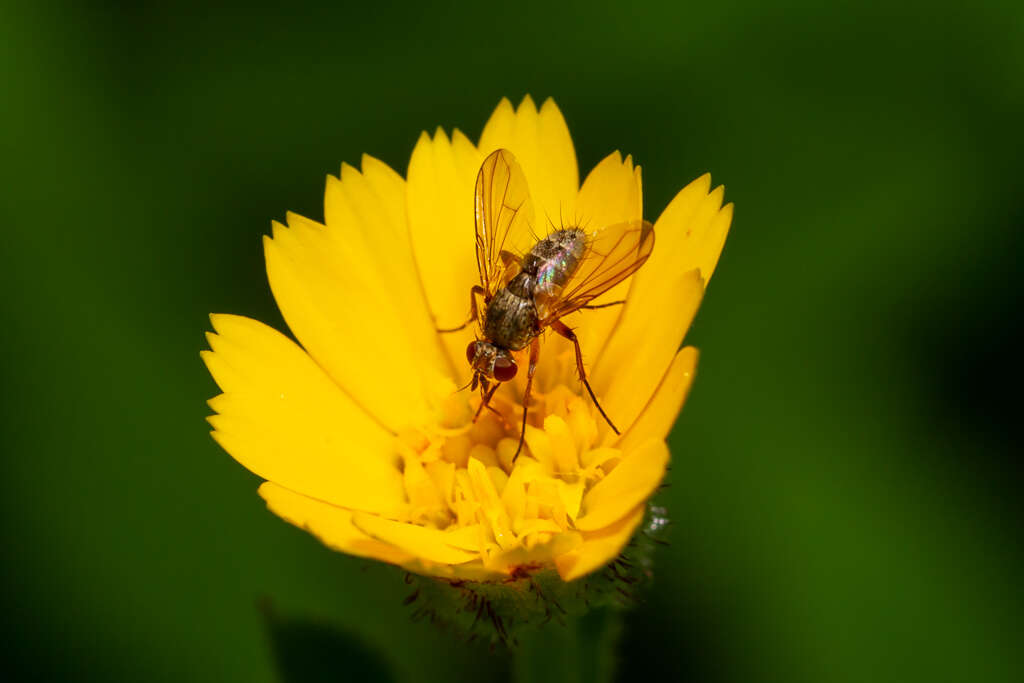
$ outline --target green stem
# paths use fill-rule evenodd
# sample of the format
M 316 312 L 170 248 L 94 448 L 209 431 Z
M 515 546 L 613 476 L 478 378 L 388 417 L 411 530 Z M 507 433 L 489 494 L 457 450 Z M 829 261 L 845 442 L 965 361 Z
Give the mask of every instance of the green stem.
M 522 633 L 519 637 L 519 646 L 513 653 L 512 680 L 517 683 L 610 683 L 614 678 L 617 656 L 616 650 L 622 626 L 621 612 L 613 607 L 596 608 L 582 617 L 566 617 L 564 624 L 553 621 L 540 629 Z

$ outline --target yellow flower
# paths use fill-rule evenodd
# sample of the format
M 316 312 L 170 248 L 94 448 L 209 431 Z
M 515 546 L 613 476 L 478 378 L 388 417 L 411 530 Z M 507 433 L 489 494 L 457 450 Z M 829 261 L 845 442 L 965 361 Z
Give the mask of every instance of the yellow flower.
M 406 180 L 379 160 L 364 155 L 361 171 L 343 164 L 339 178 L 327 177 L 324 224 L 291 213 L 264 241 L 268 276 L 273 294 L 299 345 L 257 320 L 216 314 L 204 361 L 223 393 L 210 401 L 214 439 L 241 464 L 267 481 L 258 490 L 272 511 L 342 552 L 399 565 L 418 574 L 492 582 L 554 567 L 565 582 L 599 569 L 617 556 L 641 522 L 647 502 L 664 475 L 669 456 L 665 440 L 691 384 L 698 352 L 680 346 L 722 249 L 732 217 L 732 204 L 722 206 L 723 187 L 710 191 L 710 176 L 702 176 L 678 193 L 655 224 L 656 246 L 645 266 L 598 301 L 627 300 L 625 305 L 576 313 L 565 320 L 579 335 L 592 387 L 623 435 L 617 437 L 605 424 L 577 378 L 572 346 L 554 334 L 544 338 L 523 453 L 513 463 L 524 386 L 521 377 L 504 385 L 491 402 L 505 419 L 487 411 L 473 424 L 479 396 L 459 389 L 471 378 L 464 351 L 475 330 L 439 336 L 437 328 L 456 326 L 466 319 L 470 287 L 477 283 L 472 206 L 475 177 L 486 154 L 501 147 L 512 151 L 525 171 L 538 220 L 598 226 L 642 218 L 641 169 L 616 152 L 597 164 L 580 187 L 574 147 L 561 113 L 550 99 L 538 110 L 528 96 L 516 110 L 504 99 L 489 120 L 476 146 L 460 132 L 422 134 L 412 154 Z

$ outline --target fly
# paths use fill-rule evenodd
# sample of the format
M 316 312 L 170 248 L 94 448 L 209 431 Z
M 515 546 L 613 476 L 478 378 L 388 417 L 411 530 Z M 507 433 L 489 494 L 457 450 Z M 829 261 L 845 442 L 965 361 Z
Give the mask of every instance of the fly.
M 540 336 L 548 327 L 573 343 L 578 374 L 600 414 L 616 434 L 620 433 L 599 403 L 587 379 L 578 338 L 560 318 L 581 309 L 605 307 L 622 301 L 592 306 L 590 302 L 639 269 L 650 255 L 655 241 L 652 224 L 641 220 L 611 225 L 589 232 L 579 227 L 561 227 L 538 241 L 532 230 L 532 206 L 525 176 L 511 152 L 500 148 L 485 159 L 477 176 L 474 197 L 476 255 L 480 281 L 470 289 L 470 319 L 461 326 L 440 332 L 456 332 L 475 320 L 479 327 L 478 339 L 469 344 L 465 354 L 473 372 L 470 389 L 481 391 L 481 404 L 474 421 L 486 407 L 499 386 L 517 376 L 518 365 L 512 353 L 529 347 L 529 361 L 523 405 L 523 418 L 516 458 L 522 450 L 533 377 L 540 355 Z

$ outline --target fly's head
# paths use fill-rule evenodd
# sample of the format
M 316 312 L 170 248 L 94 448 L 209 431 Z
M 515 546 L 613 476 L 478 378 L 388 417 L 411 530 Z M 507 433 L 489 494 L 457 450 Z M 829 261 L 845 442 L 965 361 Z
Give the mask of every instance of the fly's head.
M 480 340 L 469 343 L 466 352 L 467 359 L 474 373 L 472 383 L 473 391 L 479 384 L 485 392 L 491 382 L 507 382 L 514 378 L 517 372 L 517 365 L 510 352 L 489 342 Z

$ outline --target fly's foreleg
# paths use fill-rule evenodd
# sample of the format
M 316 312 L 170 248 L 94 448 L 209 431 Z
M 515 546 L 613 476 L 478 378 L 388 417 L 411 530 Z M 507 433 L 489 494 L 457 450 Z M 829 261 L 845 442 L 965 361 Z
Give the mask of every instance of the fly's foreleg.
M 585 372 L 581 351 L 578 339 L 573 330 L 559 320 L 555 320 L 551 325 L 553 330 L 570 341 L 574 344 L 577 368 L 580 379 L 584 384 L 597 409 L 608 424 L 617 435 L 620 433 L 603 409 L 597 399 L 590 385 Z
M 500 385 L 496 383 L 488 389 L 486 386 L 481 386 L 481 402 L 471 422 L 476 423 L 485 407 L 492 411 L 496 410 L 489 405 L 492 396 Z
M 491 412 L 497 416 L 503 427 L 507 431 L 512 429 L 512 426 L 505 417 L 500 411 L 490 404 L 489 399 L 486 405 L 487 410 Z
M 520 438 L 516 453 L 513 457 L 512 462 L 514 463 L 521 451 L 525 440 L 525 430 L 527 423 L 528 408 L 530 399 L 532 383 L 533 378 L 539 358 L 540 352 L 540 344 L 539 337 L 534 337 L 531 343 L 527 378 L 523 404 L 523 417 Z
M 511 426 L 503 414 L 490 404 L 492 397 L 501 384 L 497 382 L 488 389 L 486 385 L 481 385 L 481 402 L 475 414 L 472 422 L 476 423 L 485 408 L 496 415 L 506 430 L 511 430 Z M 474 375 L 474 381 L 476 381 L 476 375 Z
M 474 285 L 470 291 L 470 314 L 468 319 L 462 325 L 452 328 L 437 328 L 437 332 L 442 334 L 456 332 L 462 330 L 475 320 L 478 319 L 478 310 L 477 297 L 485 294 L 483 287 L 479 285 Z

